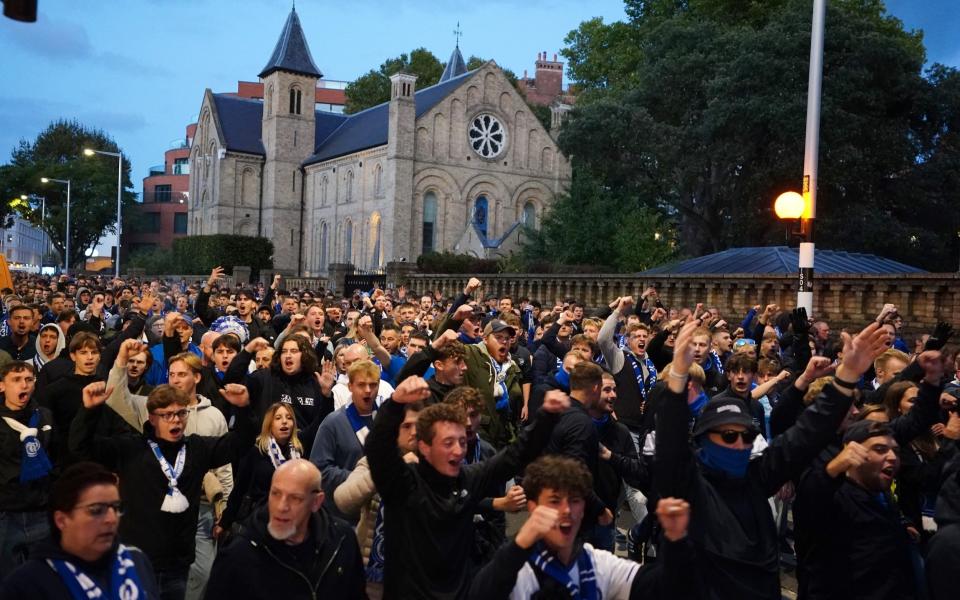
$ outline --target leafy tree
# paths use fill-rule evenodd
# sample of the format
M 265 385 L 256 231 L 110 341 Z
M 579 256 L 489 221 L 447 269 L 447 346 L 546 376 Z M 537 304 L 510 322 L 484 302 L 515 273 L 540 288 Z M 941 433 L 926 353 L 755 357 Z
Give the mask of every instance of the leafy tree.
M 565 52 L 573 76 L 585 91 L 560 136 L 561 147 L 573 160 L 575 175 L 602 182 L 611 195 L 631 199 L 677 223 L 682 252 L 695 256 L 729 247 L 781 242 L 784 227 L 772 214 L 772 201 L 780 191 L 799 188 L 803 154 L 809 38 L 810 11 L 809 0 L 629 0 L 626 22 L 608 24 L 589 20 L 568 36 Z M 905 32 L 901 22 L 887 15 L 879 0 L 838 0 L 829 4 L 826 23 L 819 170 L 818 243 L 833 248 L 874 252 L 935 269 L 954 264 L 958 211 L 948 209 L 956 186 L 958 157 L 957 72 L 938 65 L 923 75 L 924 50 L 920 33 Z M 570 191 L 576 207 L 596 198 L 595 189 L 575 186 Z M 581 220 L 571 213 L 573 226 Z
M 417 87 L 422 88 L 436 84 L 442 74 L 444 66 L 431 52 L 422 47 L 414 50 L 409 54 L 404 54 L 386 61 L 376 70 L 371 70 L 346 86 L 345 92 L 347 101 L 345 112 L 354 113 L 390 100 L 390 76 L 401 71 L 417 75 Z
M 46 197 L 46 216 L 43 223 L 53 245 L 62 258 L 65 253 L 66 211 L 66 186 L 52 183 L 42 184 L 41 177 L 71 180 L 71 207 L 70 260 L 71 267 L 83 264 L 86 250 L 97 245 L 105 233 L 115 231 L 117 182 L 117 164 L 114 158 L 106 156 L 83 157 L 83 149 L 88 148 L 121 153 L 119 146 L 104 131 L 88 128 L 76 121 L 59 120 L 50 124 L 32 143 L 22 139 L 12 153 L 10 163 L 0 166 L 0 194 L 4 201 L 0 207 L 0 217 L 9 218 L 9 201 L 23 194 L 34 194 Z M 136 194 L 127 190 L 132 187 L 130 179 L 130 164 L 126 159 L 123 163 L 122 202 L 126 210 L 135 202 Z M 41 223 L 40 201 L 36 201 L 20 211 L 22 216 L 37 226 Z

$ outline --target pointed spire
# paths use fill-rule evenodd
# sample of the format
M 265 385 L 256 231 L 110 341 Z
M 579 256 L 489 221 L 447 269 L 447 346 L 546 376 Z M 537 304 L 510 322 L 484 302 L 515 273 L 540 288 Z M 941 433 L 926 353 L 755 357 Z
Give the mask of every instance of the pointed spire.
M 463 74 L 467 72 L 466 64 L 460 51 L 459 46 L 456 46 L 448 61 L 440 78 L 439 82 L 443 82 Z
M 282 70 L 299 74 L 321 78 L 322 74 L 314 62 L 305 38 L 297 13 L 293 7 L 289 15 L 270 59 L 258 76 L 262 78 L 277 70 Z

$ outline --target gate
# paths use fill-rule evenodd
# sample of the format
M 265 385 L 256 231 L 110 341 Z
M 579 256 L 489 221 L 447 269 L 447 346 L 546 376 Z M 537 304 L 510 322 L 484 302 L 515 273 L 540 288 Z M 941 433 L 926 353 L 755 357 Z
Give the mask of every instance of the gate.
M 344 295 L 352 294 L 354 290 L 359 290 L 362 292 L 372 292 L 373 289 L 378 288 L 383 289 L 386 285 L 386 272 L 382 270 L 369 271 L 355 270 L 353 273 L 347 273 L 344 278 L 344 286 L 343 291 Z

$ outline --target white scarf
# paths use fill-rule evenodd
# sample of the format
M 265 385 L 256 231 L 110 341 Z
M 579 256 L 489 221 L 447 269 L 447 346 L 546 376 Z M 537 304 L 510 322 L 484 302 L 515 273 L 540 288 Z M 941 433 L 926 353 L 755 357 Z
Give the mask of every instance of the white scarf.
M 279 468 L 284 463 L 288 460 L 300 458 L 300 454 L 296 449 L 292 442 L 288 442 L 288 446 L 290 457 L 289 459 L 285 459 L 279 446 L 274 437 L 270 436 L 268 448 L 268 455 L 275 469 Z
M 168 489 L 161 506 L 161 512 L 181 513 L 189 509 L 189 502 L 177 487 L 178 479 L 182 474 L 185 464 L 186 444 L 183 444 L 178 452 L 174 468 L 170 465 L 161 452 L 158 445 L 152 440 L 147 441 L 155 455 L 168 482 Z

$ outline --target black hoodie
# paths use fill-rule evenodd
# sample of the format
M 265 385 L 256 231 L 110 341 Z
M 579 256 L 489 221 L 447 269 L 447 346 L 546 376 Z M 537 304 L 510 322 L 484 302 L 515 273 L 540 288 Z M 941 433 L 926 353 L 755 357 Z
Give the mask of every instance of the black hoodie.
M 87 562 L 64 552 L 58 543 L 51 538 L 32 546 L 30 559 L 10 575 L 3 583 L 3 587 L 0 591 L 0 600 L 71 600 L 73 596 L 62 578 L 52 571 L 46 559 L 56 559 L 67 560 L 93 579 L 103 592 L 111 593 L 110 583 L 111 567 L 116 551 L 116 545 L 98 561 Z M 139 597 L 144 600 L 156 600 L 160 598 L 153 570 L 149 560 L 143 552 L 136 548 L 127 547 L 139 578 L 140 590 L 145 594 Z
M 40 511 L 45 509 L 47 501 L 51 477 L 45 477 L 26 483 L 19 481 L 23 447 L 19 433 L 13 429 L 4 421 L 0 420 L 0 513 L 7 512 Z M 56 450 L 54 442 L 53 418 L 50 411 L 45 408 L 40 408 L 40 423 L 38 427 L 38 438 L 52 463 Z M 0 402 L 0 417 L 10 417 L 27 426 L 34 410 L 39 406 L 34 400 L 30 400 L 24 408 L 15 411 Z
M 276 540 L 268 533 L 267 525 L 269 518 L 267 507 L 263 507 L 251 515 L 236 538 L 218 553 L 207 586 L 206 599 L 241 598 L 252 600 L 282 598 L 325 598 L 350 600 L 366 598 L 364 573 L 361 556 L 355 532 L 346 522 L 330 515 L 322 508 L 311 516 L 309 536 L 302 544 L 292 546 Z

